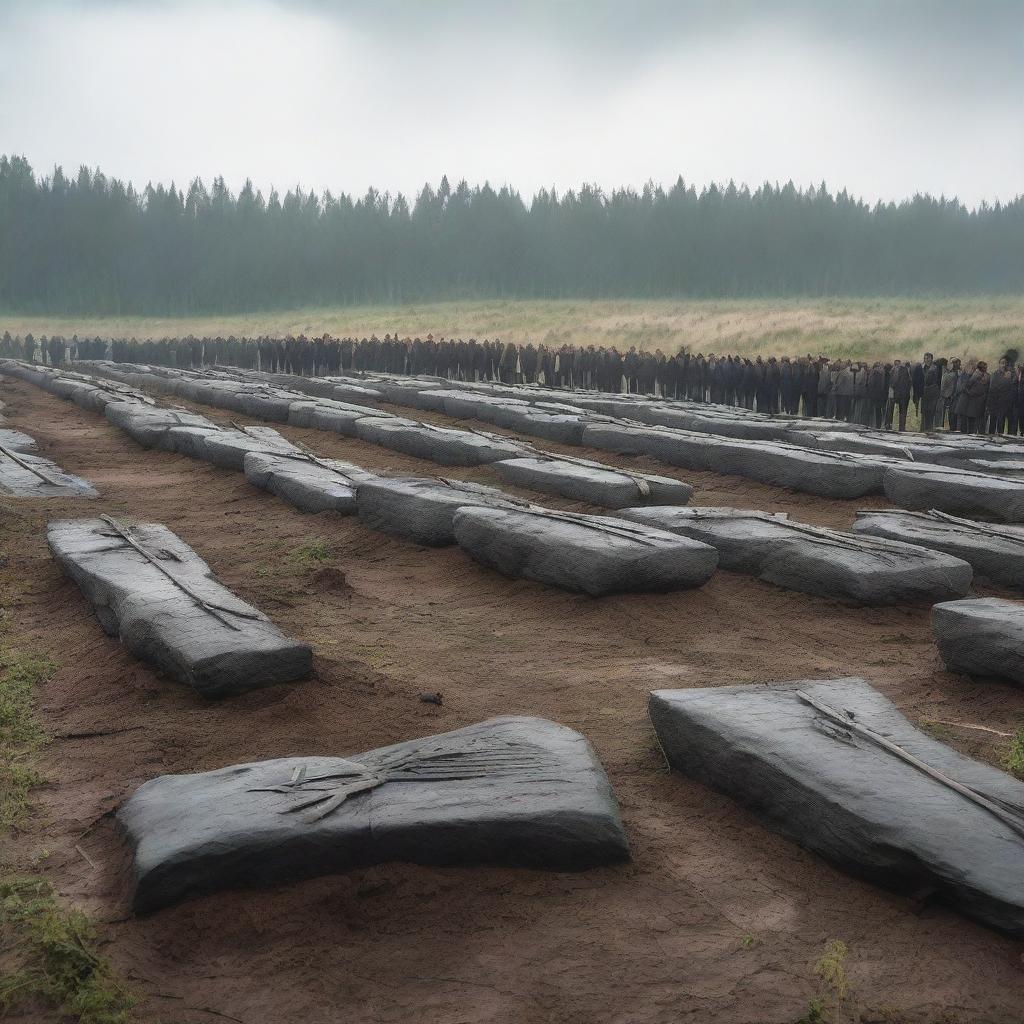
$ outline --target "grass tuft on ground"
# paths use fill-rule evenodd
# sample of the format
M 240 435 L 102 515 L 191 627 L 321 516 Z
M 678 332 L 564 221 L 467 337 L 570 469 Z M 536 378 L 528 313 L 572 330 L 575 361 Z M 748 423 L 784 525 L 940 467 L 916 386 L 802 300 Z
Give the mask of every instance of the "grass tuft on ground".
M 1007 770 L 1019 779 L 1024 780 L 1024 725 L 1018 727 L 1010 742 L 1004 758 L 1004 765 Z
M 82 911 L 62 909 L 50 884 L 38 876 L 21 876 L 0 881 L 0 935 L 5 953 L 16 960 L 16 968 L 0 977 L 0 1016 L 19 1004 L 41 1001 L 58 1008 L 60 1013 L 76 1018 L 82 1024 L 128 1024 L 134 999 L 116 979 L 108 963 L 94 949 L 95 936 L 92 925 Z
M 0 886 L 0 952 L 4 957 L 0 976 L 0 1018 L 17 1005 L 47 1004 L 82 1024 L 127 1024 L 133 999 L 116 980 L 107 962 L 95 951 L 93 926 L 81 911 L 61 908 L 49 882 L 37 875 L 16 875 L 5 861 Z M 30 812 L 30 790 L 44 781 L 34 764 L 35 754 L 46 741 L 46 735 L 35 713 L 35 690 L 54 669 L 50 662 L 22 653 L 5 644 L 0 649 L 0 834 L 7 835 L 24 824 Z
M 36 686 L 43 681 L 53 668 L 45 661 L 4 648 L 0 653 L 0 828 L 7 830 L 17 827 L 28 813 L 28 796 L 31 789 L 44 780 L 32 764 L 32 756 L 45 741 L 45 735 L 34 711 L 34 694 Z

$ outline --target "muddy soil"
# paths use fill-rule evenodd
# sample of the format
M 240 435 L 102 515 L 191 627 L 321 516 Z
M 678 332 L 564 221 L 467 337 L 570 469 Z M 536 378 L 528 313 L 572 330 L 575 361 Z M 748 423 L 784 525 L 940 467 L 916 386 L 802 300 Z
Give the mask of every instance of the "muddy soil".
M 36 812 L 12 844 L 15 863 L 45 872 L 62 895 L 97 917 L 104 951 L 139 995 L 138 1020 L 171 1024 L 319 1024 L 416 1021 L 420 1024 L 794 1022 L 820 989 L 813 968 L 828 941 L 839 938 L 849 946 L 850 1021 L 1019 1021 L 1024 994 L 1024 947 L 944 909 L 856 881 L 767 830 L 728 799 L 667 771 L 644 709 L 649 689 L 812 677 L 864 675 L 915 721 L 967 723 L 1012 732 L 1021 706 L 1020 690 L 997 682 L 973 682 L 944 672 L 930 634 L 927 607 L 864 609 L 783 590 L 723 571 L 695 592 L 592 599 L 501 577 L 454 549 L 426 549 L 365 530 L 354 517 L 304 515 L 228 472 L 173 454 L 144 450 L 102 418 L 24 384 L 3 380 L 9 425 L 34 435 L 44 454 L 100 489 L 96 501 L 0 499 L 3 558 L 0 581 L 10 644 L 51 657 L 58 667 L 39 695 L 39 713 L 53 739 L 40 758 L 49 782 L 34 793 Z M 581 730 L 596 747 L 617 794 L 634 856 L 629 865 L 572 875 L 495 868 L 437 869 L 391 864 L 268 890 L 224 892 L 135 920 L 125 906 L 126 855 L 109 813 L 139 784 L 160 773 L 198 771 L 242 761 L 299 754 L 348 754 L 510 713 L 542 715 Z M 206 559 L 223 582 L 316 650 L 316 678 L 213 703 L 150 671 L 104 634 L 85 601 L 48 556 L 43 533 L 49 518 L 103 513 L 164 522 Z M 858 503 L 827 501 L 733 478 L 574 449 L 571 453 L 676 476 L 696 486 L 693 502 L 785 511 L 810 523 L 849 527 Z M 320 453 L 382 468 L 495 482 L 490 470 L 448 470 L 324 432 L 281 428 Z M 975 756 L 998 760 L 1000 738 L 954 725 L 938 727 L 950 743 Z M 31 1006 L 10 1020 L 47 1020 L 46 1010 Z M 309 557 L 312 541 L 327 542 L 329 561 Z M 439 691 L 441 707 L 419 699 Z

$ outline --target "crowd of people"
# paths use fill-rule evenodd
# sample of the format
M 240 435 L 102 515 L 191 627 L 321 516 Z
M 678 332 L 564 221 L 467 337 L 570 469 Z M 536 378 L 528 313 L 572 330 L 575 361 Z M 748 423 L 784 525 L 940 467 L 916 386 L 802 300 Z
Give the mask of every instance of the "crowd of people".
M 543 384 L 554 387 L 649 395 L 809 417 L 825 416 L 878 428 L 905 430 L 912 403 L 923 430 L 945 429 L 973 433 L 1024 435 L 1024 369 L 1014 350 L 1006 353 L 991 373 L 985 361 L 938 358 L 926 352 L 920 362 L 836 359 L 823 355 L 752 357 L 680 352 L 667 356 L 660 350 L 620 351 L 614 347 L 503 343 L 499 340 L 411 339 L 389 334 L 360 339 L 323 337 L 253 338 L 183 338 L 152 340 L 13 336 L 6 332 L 0 340 L 0 355 L 56 366 L 80 359 L 105 359 L 194 369 L 214 365 L 314 376 L 360 371 L 436 376 L 453 380 Z

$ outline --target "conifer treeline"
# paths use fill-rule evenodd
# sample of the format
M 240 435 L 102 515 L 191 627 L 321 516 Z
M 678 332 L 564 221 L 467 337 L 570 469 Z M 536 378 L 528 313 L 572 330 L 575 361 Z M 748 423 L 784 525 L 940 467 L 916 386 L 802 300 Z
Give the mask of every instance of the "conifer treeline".
M 1024 199 L 970 209 L 956 200 L 920 196 L 898 203 L 869 205 L 842 192 L 764 184 L 760 188 L 676 185 L 604 192 L 589 186 L 563 193 L 542 190 L 528 203 L 510 187 L 427 185 L 412 201 L 371 190 L 360 199 L 294 190 L 265 197 L 249 183 L 235 196 L 218 177 L 208 189 L 197 179 L 186 189 L 156 185 L 142 190 L 83 167 L 73 179 L 59 171 L 40 178 L 22 157 L 0 157 L 0 309 L 52 313 L 193 314 L 320 304 L 391 303 L 459 298 L 721 297 L 871 295 L 1020 291 L 1024 285 Z

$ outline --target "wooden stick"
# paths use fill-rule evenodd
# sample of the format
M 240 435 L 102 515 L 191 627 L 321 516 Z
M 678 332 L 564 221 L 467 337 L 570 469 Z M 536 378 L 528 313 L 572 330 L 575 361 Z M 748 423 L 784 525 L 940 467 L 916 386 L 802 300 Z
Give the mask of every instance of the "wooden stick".
M 1011 814 L 973 789 L 959 782 L 923 761 L 875 731 L 841 714 L 835 709 L 819 701 L 803 691 L 796 691 L 797 697 L 834 722 L 855 733 L 873 742 L 936 781 L 941 783 L 988 812 L 1024 839 L 1024 822 L 1019 815 Z
M 141 545 L 109 515 L 102 515 L 100 518 L 114 529 L 130 546 L 144 557 L 160 572 L 194 601 L 205 611 L 233 631 L 241 631 L 241 628 L 221 614 L 221 610 L 245 619 L 258 620 L 260 616 L 221 607 L 208 602 L 168 570 L 147 550 Z
M 63 486 L 60 482 L 53 479 L 41 471 L 27 463 L 15 453 L 4 446 L 0 445 L 0 454 L 9 458 L 19 466 L 46 482 L 54 486 Z

